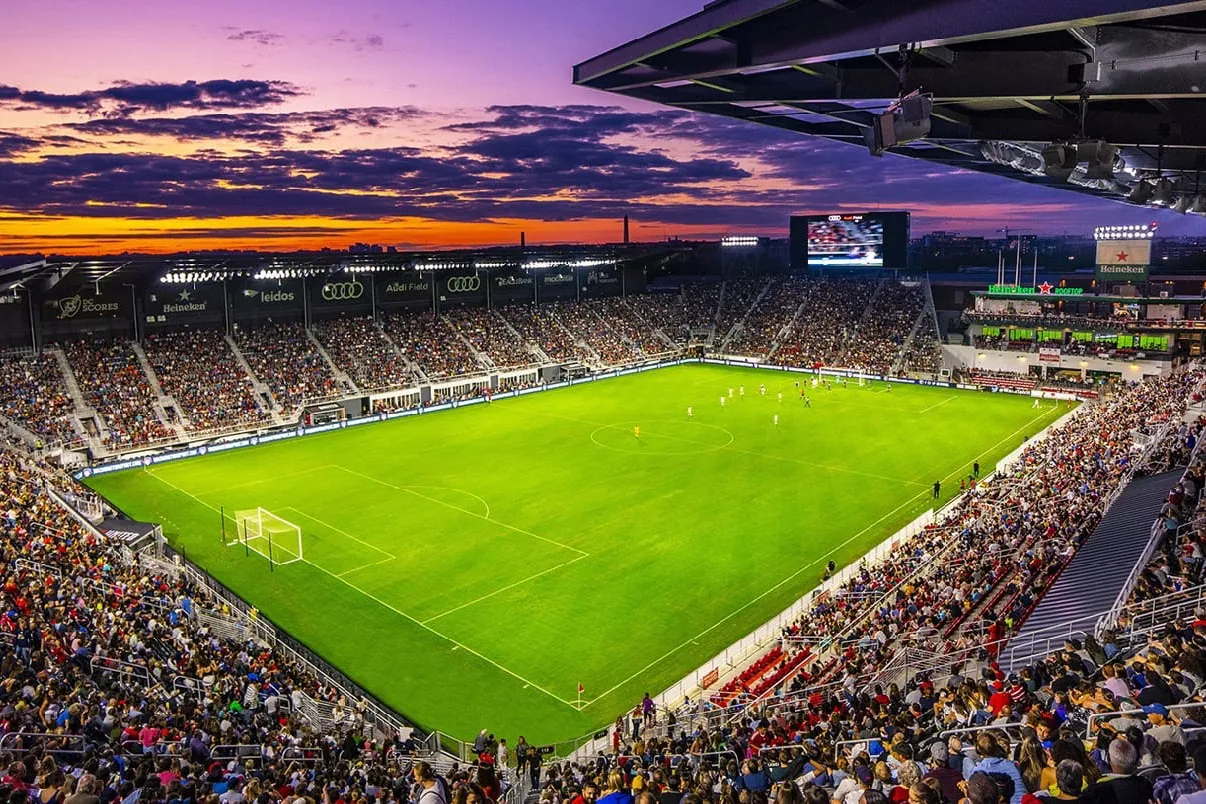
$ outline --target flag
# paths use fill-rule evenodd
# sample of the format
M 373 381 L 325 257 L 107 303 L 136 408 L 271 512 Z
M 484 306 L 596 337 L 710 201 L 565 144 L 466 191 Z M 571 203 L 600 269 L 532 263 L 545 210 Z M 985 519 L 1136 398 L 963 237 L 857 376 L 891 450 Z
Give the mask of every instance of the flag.
M 577 687 L 577 691 L 580 696 L 584 691 L 584 688 L 583 683 L 579 682 Z

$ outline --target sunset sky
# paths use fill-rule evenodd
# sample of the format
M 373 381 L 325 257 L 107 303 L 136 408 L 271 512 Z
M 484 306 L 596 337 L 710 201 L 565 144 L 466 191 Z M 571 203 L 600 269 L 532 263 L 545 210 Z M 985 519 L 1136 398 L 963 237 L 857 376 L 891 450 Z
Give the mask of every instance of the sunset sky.
M 571 85 L 571 65 L 698 10 L 703 0 L 435 0 L 399 2 L 380 0 L 209 0 L 200 4 L 150 0 L 42 0 L 7 6 L 0 32 L 0 252 L 91 253 L 228 248 L 287 250 L 364 242 L 423 248 L 516 242 L 522 230 L 530 243 L 615 241 L 620 237 L 620 217 L 630 214 L 634 240 L 744 233 L 785 236 L 790 213 L 881 207 L 914 211 L 914 234 L 938 228 L 989 235 L 1002 227 L 1047 233 L 1088 231 L 1094 224 L 1159 221 L 1167 234 L 1202 234 L 1203 221 L 1169 213 L 1143 212 L 1086 197 L 918 163 L 725 119 L 693 116 Z

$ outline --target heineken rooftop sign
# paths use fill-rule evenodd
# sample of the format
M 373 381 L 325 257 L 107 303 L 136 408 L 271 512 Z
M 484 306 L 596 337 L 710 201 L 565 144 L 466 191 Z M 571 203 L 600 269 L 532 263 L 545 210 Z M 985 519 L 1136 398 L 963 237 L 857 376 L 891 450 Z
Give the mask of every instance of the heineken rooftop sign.
M 992 294 L 1015 295 L 1023 296 L 1030 295 L 1075 296 L 1083 295 L 1084 290 L 1080 288 L 1057 287 L 1045 282 L 1036 287 L 1030 286 L 1020 286 L 1004 284 L 994 284 L 989 286 L 988 292 Z

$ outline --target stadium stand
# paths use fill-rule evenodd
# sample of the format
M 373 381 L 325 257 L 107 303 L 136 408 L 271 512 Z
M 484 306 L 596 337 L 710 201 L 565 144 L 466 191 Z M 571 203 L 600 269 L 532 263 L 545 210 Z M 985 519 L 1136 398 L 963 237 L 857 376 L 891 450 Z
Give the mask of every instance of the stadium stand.
M 222 332 L 215 330 L 187 330 L 178 332 L 150 334 L 146 339 L 144 348 L 149 362 L 163 390 L 178 402 L 186 419 L 186 428 L 191 431 L 204 431 L 229 428 L 266 421 L 267 417 L 256 402 L 251 379 L 238 364 Z
M 587 350 L 597 357 L 592 361 L 601 365 L 616 365 L 630 362 L 641 357 L 641 351 L 629 343 L 611 326 L 611 322 L 602 319 L 597 312 L 595 305 L 562 301 L 549 304 L 553 313 L 564 328 L 571 333 L 575 341 L 586 345 Z
M 307 401 L 328 399 L 349 389 L 342 388 L 323 357 L 306 335 L 304 327 L 299 323 L 267 322 L 259 327 L 236 329 L 236 342 L 255 376 L 267 384 L 274 398 L 287 418 L 294 416 Z
M 849 340 L 846 350 L 839 362 L 844 365 L 862 367 L 874 374 L 887 374 L 891 370 L 896 356 L 903 346 L 925 304 L 921 288 L 917 285 L 907 285 L 894 281 L 884 281 L 879 287 L 858 324 L 857 330 Z
M 589 357 L 588 352 L 576 343 L 574 335 L 563 325 L 555 303 L 538 305 L 532 304 L 514 304 L 501 307 L 498 312 L 526 341 L 533 343 L 546 355 L 555 362 L 578 360 L 585 362 Z M 503 355 L 502 360 L 514 359 Z M 503 365 L 510 365 L 504 361 Z
M 761 357 L 767 356 L 774 347 L 780 335 L 793 320 L 805 301 L 808 285 L 807 280 L 789 278 L 774 282 L 758 304 L 750 310 L 739 331 L 732 335 L 726 349 L 732 353 Z
M 790 332 L 785 336 L 776 354 L 776 361 L 791 366 L 838 365 L 848 339 L 852 335 L 855 326 L 862 317 L 878 285 L 874 280 L 843 280 L 823 278 L 811 281 L 808 297 Z
M 429 312 L 416 314 L 403 313 L 386 316 L 382 323 L 384 330 L 406 357 L 413 361 L 430 381 L 483 372 L 483 368 L 474 356 L 470 348 L 447 327 L 442 319 Z
M 475 308 L 460 308 L 444 316 L 457 334 L 466 339 L 477 352 L 484 355 L 498 368 L 523 366 L 537 362 L 536 358 L 527 348 L 513 329 L 493 311 Z
M 630 297 L 626 300 L 639 317 L 652 324 L 674 342 L 684 345 L 690 341 L 690 330 L 714 328 L 719 295 L 719 285 L 699 282 L 683 282 L 679 294 L 655 293 Z
M 345 317 L 314 323 L 313 332 L 336 365 L 350 376 L 363 392 L 414 385 L 416 378 L 403 357 L 373 320 L 369 317 Z
M 1200 731 L 1206 611 L 1202 603 L 1202 462 L 1195 457 L 1201 423 L 1182 424 L 1186 404 L 1204 376 L 1196 370 L 1131 386 L 1024 449 L 1012 475 L 972 484 L 941 523 L 896 546 L 885 562 L 862 567 L 840 591 L 819 600 L 780 644 L 747 667 L 726 707 L 702 700 L 665 713 L 640 703 L 611 730 L 611 750 L 549 765 L 523 743 L 504 774 L 443 764 L 452 801 L 495 801 L 536 787 L 541 801 L 593 800 L 596 791 L 736 804 L 768 800 L 859 802 L 872 789 L 889 801 L 956 801 L 963 795 L 954 784 L 965 779 L 974 801 L 1014 801 L 1057 790 L 1096 800 L 1170 801 L 1199 787 L 1187 757 L 1200 769 L 1206 761 Z M 0 455 L 2 593 L 0 684 L 0 754 L 10 803 L 83 796 L 140 801 L 421 801 L 426 767 L 411 765 L 420 744 L 399 734 L 372 740 L 361 708 L 280 647 L 222 630 L 230 608 L 192 580 L 84 529 L 43 489 L 66 479 L 12 450 Z M 1167 536 L 1135 584 L 1134 605 L 1102 639 L 1074 639 L 1012 676 L 995 664 L 999 649 L 1136 468 L 1135 432 L 1150 435 L 1150 454 L 1161 468 L 1195 458 L 1161 516 Z M 894 675 L 893 649 L 919 644 L 940 661 Z M 1156 626 L 1150 617 L 1171 594 L 1191 609 Z M 304 714 L 312 701 L 323 704 L 323 717 Z M 1117 798 L 1119 790 L 1141 790 L 1142 798 Z M 751 702 L 756 689 L 780 694 Z
M 40 355 L 0 355 L 0 375 L 5 378 L 6 389 L 0 408 L 0 412 L 27 428 L 31 432 L 51 441 L 70 442 L 77 437 L 70 419 L 74 407 L 55 357 L 45 353 Z
M 672 349 L 672 342 L 663 336 L 659 336 L 656 327 L 637 313 L 626 299 L 612 298 L 584 302 L 611 330 L 621 336 L 629 347 L 638 354 L 648 356 L 662 354 Z M 596 338 L 591 338 L 591 343 L 595 342 Z
M 157 415 L 155 408 L 156 396 L 130 344 L 123 340 L 93 341 L 75 340 L 62 346 L 71 368 L 86 399 L 104 419 L 103 443 L 113 448 L 134 447 L 174 437 L 174 433 Z

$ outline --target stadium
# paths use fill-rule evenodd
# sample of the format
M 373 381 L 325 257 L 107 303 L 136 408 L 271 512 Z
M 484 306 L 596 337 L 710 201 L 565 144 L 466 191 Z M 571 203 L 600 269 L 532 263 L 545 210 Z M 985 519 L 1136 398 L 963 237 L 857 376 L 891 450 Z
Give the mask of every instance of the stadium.
M 0 614 L 0 790 L 9 802 L 291 802 L 734 804 L 849 802 L 1197 801 L 1206 778 L 1206 612 L 1201 437 L 1206 421 L 1206 291 L 1200 273 L 1161 269 L 1156 225 L 1101 227 L 1090 271 L 1040 267 L 1037 242 L 1005 237 L 995 273 L 921 270 L 908 210 L 841 210 L 783 220 L 790 237 L 628 243 L 587 245 L 428 250 L 134 254 L 0 259 L 3 610 Z M 707 92 L 750 92 L 775 105 L 778 36 L 797 5 L 732 0 L 575 67 L 576 82 L 672 105 L 708 105 Z M 985 105 L 937 109 L 912 147 L 907 96 L 868 126 L 870 146 L 1144 206 L 1158 191 L 1196 205 L 1184 166 L 1201 157 L 1200 130 L 1177 126 L 1161 135 L 1170 158 L 1151 167 L 1145 145 L 1111 147 L 1112 179 L 1059 177 L 1020 158 L 989 158 L 1046 137 Z M 1100 2 L 1073 20 L 1007 19 L 1017 29 L 952 33 L 917 57 L 945 69 L 1014 35 L 1048 37 L 1057 21 L 1080 43 L 1090 18 L 1103 30 L 1160 15 L 1180 38 L 1206 11 Z M 841 139 L 857 115 L 831 101 L 832 124 L 774 112 L 750 121 Z M 839 38 L 793 71 L 817 80 L 855 49 Z M 1107 117 L 1126 132 L 1140 114 L 1127 76 Z M 1167 70 L 1170 115 L 1189 104 Z M 740 79 L 720 50 L 741 42 Z M 998 126 L 995 150 L 964 148 Z M 823 3 L 826 13 L 857 14 L 863 3 Z M 1074 147 L 1089 173 L 1102 148 Z M 756 106 L 704 110 L 741 117 Z M 732 35 L 700 40 L 697 27 Z

